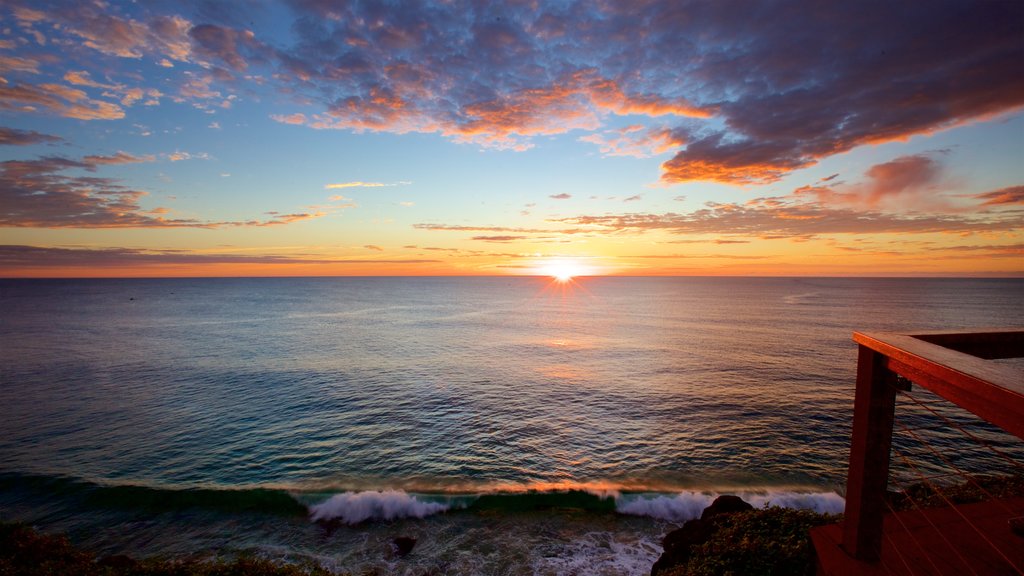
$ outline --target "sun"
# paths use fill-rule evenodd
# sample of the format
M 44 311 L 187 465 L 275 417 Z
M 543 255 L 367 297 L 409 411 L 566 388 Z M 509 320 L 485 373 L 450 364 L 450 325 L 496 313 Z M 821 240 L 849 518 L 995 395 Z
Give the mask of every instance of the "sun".
M 560 283 L 566 283 L 571 281 L 575 276 L 587 275 L 587 270 L 578 262 L 570 260 L 556 260 L 547 263 L 540 268 L 541 273 L 551 277 Z

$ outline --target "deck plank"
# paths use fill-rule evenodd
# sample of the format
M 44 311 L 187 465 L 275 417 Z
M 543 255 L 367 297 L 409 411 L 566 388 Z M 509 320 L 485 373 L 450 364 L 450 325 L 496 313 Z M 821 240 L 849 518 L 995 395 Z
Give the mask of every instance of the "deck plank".
M 1011 498 L 919 511 L 915 510 L 886 515 L 883 526 L 884 533 L 881 557 L 878 563 L 866 563 L 851 558 L 839 547 L 842 540 L 842 524 L 814 528 L 811 536 L 818 554 L 819 574 L 829 576 L 889 575 L 898 576 L 951 576 L 964 574 L 993 575 L 1024 575 L 1024 537 L 1013 533 L 1008 522 L 1010 518 L 1024 516 L 1024 498 Z

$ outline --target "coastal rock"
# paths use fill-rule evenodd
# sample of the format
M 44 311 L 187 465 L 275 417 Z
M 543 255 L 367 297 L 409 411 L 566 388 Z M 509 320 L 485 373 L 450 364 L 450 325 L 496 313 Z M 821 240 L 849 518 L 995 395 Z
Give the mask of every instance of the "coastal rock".
M 716 529 L 714 519 L 719 516 L 753 509 L 752 505 L 733 495 L 723 495 L 718 497 L 707 507 L 702 511 L 701 518 L 688 521 L 680 528 L 668 533 L 662 540 L 664 551 L 652 567 L 650 576 L 656 576 L 667 569 L 684 564 L 689 560 L 693 548 L 701 545 L 708 541 Z
M 396 554 L 399 556 L 405 556 L 411 552 L 417 542 L 415 538 L 404 536 L 401 536 L 394 538 L 393 543 L 396 549 Z
M 715 516 L 722 514 L 740 512 L 753 509 L 753 506 L 736 496 L 732 495 L 721 495 L 714 500 L 711 505 L 705 508 L 701 515 L 701 520 L 709 520 Z
M 652 567 L 651 576 L 656 576 L 659 572 L 671 567 L 686 563 L 690 556 L 692 547 L 701 545 L 707 541 L 713 532 L 713 528 L 711 524 L 700 519 L 695 519 L 687 522 L 680 528 L 668 533 L 662 541 L 664 552 Z

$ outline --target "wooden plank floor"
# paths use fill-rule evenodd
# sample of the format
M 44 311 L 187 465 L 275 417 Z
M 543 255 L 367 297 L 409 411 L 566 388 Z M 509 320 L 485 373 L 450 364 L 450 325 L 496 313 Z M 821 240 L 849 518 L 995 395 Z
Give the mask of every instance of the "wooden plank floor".
M 1009 518 L 1024 516 L 1024 498 L 1013 498 L 921 511 L 908 511 L 886 515 L 881 560 L 877 563 L 865 563 L 850 559 L 839 546 L 842 536 L 840 524 L 819 527 L 810 532 L 818 555 L 819 574 L 831 576 L 886 575 L 922 575 L 935 576 L 971 574 L 984 575 L 1024 575 L 1024 537 L 1013 533 L 1009 524 Z

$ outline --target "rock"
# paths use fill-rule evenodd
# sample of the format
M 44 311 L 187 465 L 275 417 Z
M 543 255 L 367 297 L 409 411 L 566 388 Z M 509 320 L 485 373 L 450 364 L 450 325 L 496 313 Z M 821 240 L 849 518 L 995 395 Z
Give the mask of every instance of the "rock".
M 752 505 L 733 495 L 723 495 L 716 498 L 711 505 L 703 510 L 700 519 L 689 520 L 680 528 L 668 533 L 662 541 L 664 552 L 651 568 L 651 576 L 657 576 L 660 572 L 676 566 L 683 565 L 689 560 L 693 547 L 701 545 L 708 541 L 717 528 L 713 519 L 719 516 L 753 509 Z
M 393 543 L 396 548 L 396 552 L 398 556 L 405 556 L 411 552 L 417 542 L 415 538 L 404 536 L 394 538 Z
M 752 510 L 753 506 L 734 495 L 721 495 L 714 500 L 711 505 L 704 509 L 701 515 L 701 520 L 709 520 L 718 515 Z
M 661 571 L 677 565 L 685 564 L 690 556 L 692 547 L 701 545 L 709 539 L 714 530 L 711 524 L 700 519 L 695 519 L 687 522 L 680 528 L 668 533 L 662 541 L 664 552 L 652 567 L 651 575 L 655 576 Z

